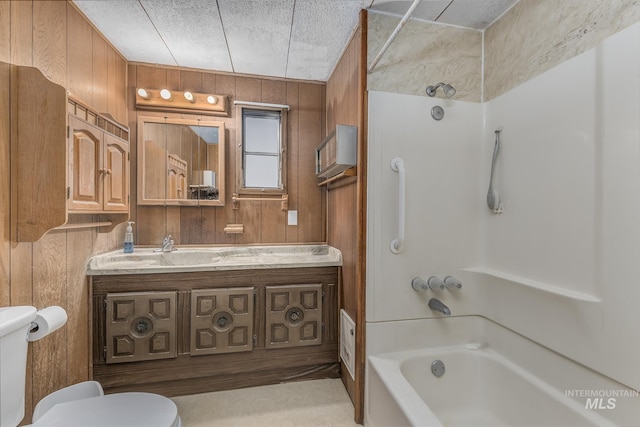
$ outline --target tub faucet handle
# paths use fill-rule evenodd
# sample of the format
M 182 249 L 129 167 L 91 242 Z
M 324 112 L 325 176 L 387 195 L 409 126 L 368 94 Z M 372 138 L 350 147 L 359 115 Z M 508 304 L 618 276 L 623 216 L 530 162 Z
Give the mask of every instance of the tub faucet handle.
M 443 281 L 446 288 L 449 289 L 453 290 L 457 290 L 462 288 L 462 286 L 461 282 L 457 279 L 451 276 L 446 276 Z
M 411 284 L 412 288 L 417 291 L 424 291 L 433 290 L 438 291 L 444 289 L 445 285 L 442 280 L 434 276 L 432 276 L 426 281 L 420 277 L 413 277 Z
M 442 280 L 435 276 L 431 276 L 427 281 L 428 285 L 431 290 L 437 291 L 441 290 L 445 288 L 445 285 Z
M 411 282 L 411 284 L 412 288 L 416 291 L 426 291 L 430 289 L 428 284 L 425 280 L 420 277 L 414 277 Z

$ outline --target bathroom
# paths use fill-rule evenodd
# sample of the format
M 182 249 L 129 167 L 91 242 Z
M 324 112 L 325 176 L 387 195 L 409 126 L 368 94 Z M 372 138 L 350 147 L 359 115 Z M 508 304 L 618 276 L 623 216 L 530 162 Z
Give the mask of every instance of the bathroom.
M 429 297 L 410 288 L 413 277 L 456 276 L 464 287 L 437 295 L 455 316 L 482 315 L 582 365 L 636 390 L 640 387 L 635 361 L 639 349 L 634 337 L 633 255 L 638 254 L 638 124 L 639 120 L 638 37 L 628 33 L 640 18 L 640 6 L 634 1 L 591 2 L 521 0 L 484 32 L 410 19 L 373 70 L 363 75 L 360 52 L 365 47 L 369 65 L 412 2 L 402 2 L 394 15 L 368 11 L 327 84 L 179 70 L 126 62 L 71 3 L 0 1 L 0 62 L 35 67 L 101 113 L 106 111 L 133 130 L 138 126 L 135 108 L 130 99 L 136 87 L 171 85 L 175 91 L 193 84 L 240 100 L 292 105 L 289 117 L 306 144 L 291 148 L 289 210 L 297 211 L 299 226 L 292 226 L 277 202 L 244 201 L 236 211 L 232 207 L 232 162 L 227 162 L 227 207 L 129 206 L 138 245 L 160 245 L 163 236 L 171 233 L 177 246 L 211 244 L 326 243 L 342 250 L 342 306 L 356 322 L 355 382 L 343 367 L 341 375 L 354 404 L 354 420 L 366 423 L 365 376 L 366 358 L 384 338 L 381 328 L 417 319 L 441 318 L 426 305 Z M 86 272 L 89 257 L 123 247 L 124 223 L 103 234 L 95 228 L 51 231 L 35 242 L 17 242 L 10 237 L 13 202 L 9 127 L 3 124 L 0 185 L 2 241 L 0 245 L 0 305 L 63 306 L 69 321 L 55 336 L 32 344 L 29 355 L 26 415 L 42 397 L 62 387 L 90 379 L 89 301 Z M 358 158 L 358 177 L 346 177 L 328 188 L 316 186 L 313 150 L 338 123 L 358 126 L 368 159 Z M 406 170 L 406 239 L 401 254 L 388 250 L 397 232 L 398 175 L 388 165 L 393 157 L 402 157 Z M 494 186 L 504 207 L 501 214 L 488 209 L 486 201 L 495 136 L 501 128 Z M 435 98 L 426 97 L 425 88 L 440 82 L 451 83 L 457 94 L 447 99 L 439 88 Z M 244 224 L 243 234 L 224 233 L 227 224 Z M 441 106 L 445 116 L 438 122 L 429 115 L 433 106 Z M 229 130 L 235 126 L 235 117 L 222 119 Z M 134 202 L 138 184 L 132 178 L 130 192 Z M 86 223 L 98 219 L 85 215 Z

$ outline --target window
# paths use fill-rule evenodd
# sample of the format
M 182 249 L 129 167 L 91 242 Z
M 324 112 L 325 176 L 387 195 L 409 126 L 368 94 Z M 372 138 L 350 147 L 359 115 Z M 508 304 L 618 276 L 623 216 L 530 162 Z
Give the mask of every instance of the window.
M 256 192 L 261 193 L 284 193 L 286 180 L 285 165 L 285 148 L 286 144 L 284 119 L 286 114 L 284 110 L 241 108 L 242 125 L 241 130 L 241 147 L 240 188 L 241 192 L 248 193 Z

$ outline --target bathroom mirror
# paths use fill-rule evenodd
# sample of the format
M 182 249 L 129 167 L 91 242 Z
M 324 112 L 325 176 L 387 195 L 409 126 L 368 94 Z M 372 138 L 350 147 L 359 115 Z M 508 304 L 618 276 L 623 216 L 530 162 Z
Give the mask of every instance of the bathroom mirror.
M 162 117 L 141 116 L 138 120 L 138 205 L 179 205 L 184 206 L 195 205 L 224 206 L 224 181 L 225 135 L 223 122 L 194 119 L 177 119 Z

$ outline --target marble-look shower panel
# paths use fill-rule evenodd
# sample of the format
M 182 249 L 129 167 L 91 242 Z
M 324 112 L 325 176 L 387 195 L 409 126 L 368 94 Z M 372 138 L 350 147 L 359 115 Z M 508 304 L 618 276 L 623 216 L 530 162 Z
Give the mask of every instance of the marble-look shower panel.
M 484 102 L 492 99 L 510 90 L 536 76 L 594 47 L 604 39 L 640 20 L 640 0 L 594 0 L 586 2 L 581 0 L 522 0 L 485 31 L 485 43 Z
M 468 29 L 414 20 L 409 20 L 381 58 L 373 72 L 368 74 L 367 89 L 372 90 L 426 96 L 425 90 L 427 86 L 443 81 L 451 84 L 458 90 L 454 99 L 476 102 L 481 102 L 482 48 L 482 32 Z M 399 22 L 401 18 L 370 12 L 368 20 L 368 65 L 371 63 Z

